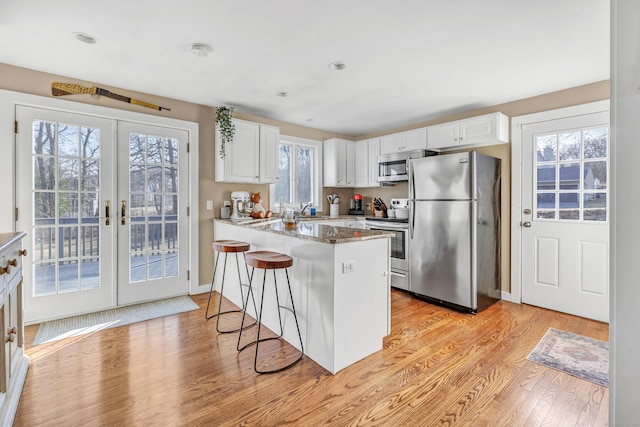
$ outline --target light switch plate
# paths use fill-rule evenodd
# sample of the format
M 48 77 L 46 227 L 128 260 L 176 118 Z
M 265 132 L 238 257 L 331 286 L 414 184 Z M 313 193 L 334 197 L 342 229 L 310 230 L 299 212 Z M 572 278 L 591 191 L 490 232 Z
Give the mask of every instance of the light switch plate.
M 207 200 L 206 203 L 206 210 L 213 210 L 213 201 L 211 200 Z
M 354 272 L 356 269 L 356 261 L 349 261 L 347 262 L 343 262 L 342 267 L 343 273 L 347 273 Z

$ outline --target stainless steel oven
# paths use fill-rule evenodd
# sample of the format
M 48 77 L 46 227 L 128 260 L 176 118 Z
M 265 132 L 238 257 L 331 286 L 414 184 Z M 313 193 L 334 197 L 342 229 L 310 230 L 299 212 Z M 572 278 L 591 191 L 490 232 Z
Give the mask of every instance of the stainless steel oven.
M 391 239 L 391 255 L 390 259 L 391 269 L 391 285 L 398 288 L 408 290 L 408 272 L 409 268 L 408 263 L 409 256 L 408 251 L 409 229 L 408 220 L 404 220 L 383 218 L 367 218 L 366 229 L 373 230 L 380 230 L 393 233 L 394 235 Z

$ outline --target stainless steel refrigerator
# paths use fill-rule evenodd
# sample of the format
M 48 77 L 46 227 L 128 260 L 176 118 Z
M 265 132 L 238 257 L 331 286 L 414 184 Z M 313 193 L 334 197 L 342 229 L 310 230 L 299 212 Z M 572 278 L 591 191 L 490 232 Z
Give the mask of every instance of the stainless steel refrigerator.
M 471 151 L 409 160 L 409 291 L 435 301 L 476 313 L 499 300 L 501 291 L 500 276 L 500 160 Z

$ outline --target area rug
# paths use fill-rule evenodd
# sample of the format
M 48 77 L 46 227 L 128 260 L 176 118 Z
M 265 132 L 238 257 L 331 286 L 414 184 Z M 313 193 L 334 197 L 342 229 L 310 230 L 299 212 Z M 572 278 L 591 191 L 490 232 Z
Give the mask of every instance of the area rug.
M 561 330 L 550 328 L 545 335 L 526 359 L 592 382 L 608 387 L 609 347 L 608 343 Z
M 33 345 L 37 345 L 63 339 L 82 335 L 106 329 L 175 314 L 197 309 L 199 306 L 187 296 L 182 296 L 162 300 L 117 308 L 99 312 L 51 321 L 40 324 Z

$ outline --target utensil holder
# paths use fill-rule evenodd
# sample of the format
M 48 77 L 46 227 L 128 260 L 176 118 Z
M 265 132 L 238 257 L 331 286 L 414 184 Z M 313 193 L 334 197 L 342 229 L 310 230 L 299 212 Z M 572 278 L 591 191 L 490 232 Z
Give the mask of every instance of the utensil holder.
M 330 215 L 331 217 L 335 217 L 339 216 L 339 204 L 331 204 L 330 207 Z

